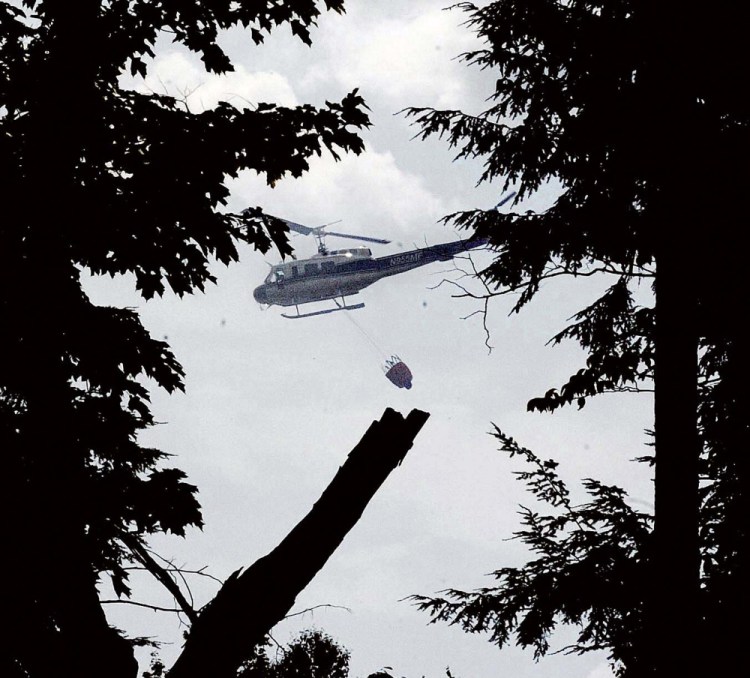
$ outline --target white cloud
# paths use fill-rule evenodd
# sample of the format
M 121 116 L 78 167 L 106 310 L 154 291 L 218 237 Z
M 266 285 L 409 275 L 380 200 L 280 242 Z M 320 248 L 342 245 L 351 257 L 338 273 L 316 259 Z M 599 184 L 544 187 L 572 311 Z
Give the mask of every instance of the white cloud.
M 269 212 L 313 226 L 338 220 L 343 221 L 331 229 L 397 240 L 419 238 L 426 228 L 432 227 L 450 208 L 441 197 L 429 191 L 421 177 L 401 169 L 391 152 L 378 152 L 369 146 L 361 156 L 347 155 L 337 162 L 329 155 L 312 158 L 310 172 L 298 179 L 284 179 L 273 190 L 266 186 L 262 178 L 245 174 L 230 185 L 238 209 L 251 205 L 261 205 Z
M 467 18 L 460 11 L 444 11 L 440 4 L 424 12 L 405 17 L 379 16 L 377 10 L 358 5 L 339 20 L 323 23 L 325 34 L 316 44 L 316 49 L 335 49 L 336 55 L 308 71 L 304 83 L 311 87 L 334 78 L 347 88 L 360 87 L 368 100 L 379 100 L 384 97 L 398 107 L 422 104 L 443 107 L 460 107 L 472 100 L 470 73 L 465 64 L 456 59 L 460 54 L 480 46 L 475 35 L 461 23 Z
M 614 675 L 611 669 L 607 663 L 602 663 L 597 666 L 588 674 L 587 678 L 614 678 Z
M 288 80 L 278 72 L 272 71 L 249 72 L 243 65 L 237 64 L 234 71 L 220 75 L 209 73 L 204 69 L 198 57 L 188 52 L 174 48 L 159 55 L 149 65 L 146 79 L 127 77 L 122 79 L 122 86 L 146 92 L 150 91 L 169 95 L 179 99 L 184 99 L 191 110 L 198 111 L 214 108 L 220 101 L 228 102 L 240 109 L 261 102 L 268 102 L 286 106 L 297 106 L 298 101 Z

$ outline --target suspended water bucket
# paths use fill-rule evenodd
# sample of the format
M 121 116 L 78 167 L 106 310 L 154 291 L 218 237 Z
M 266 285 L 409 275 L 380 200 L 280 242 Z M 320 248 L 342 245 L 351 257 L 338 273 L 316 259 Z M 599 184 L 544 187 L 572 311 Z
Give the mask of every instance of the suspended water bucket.
M 395 385 L 400 388 L 410 389 L 412 386 L 412 381 L 413 377 L 411 372 L 406 365 L 398 356 L 394 355 L 386 361 L 384 368 L 385 376 Z

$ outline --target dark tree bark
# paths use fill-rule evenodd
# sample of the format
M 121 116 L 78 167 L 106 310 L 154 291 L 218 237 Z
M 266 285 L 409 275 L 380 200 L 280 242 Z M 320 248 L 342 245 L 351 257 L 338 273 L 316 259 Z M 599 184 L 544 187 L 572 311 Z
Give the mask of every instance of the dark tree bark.
M 649 29 L 645 37 L 651 65 L 643 83 L 655 115 L 647 131 L 650 147 L 654 149 L 651 180 L 658 188 L 652 201 L 656 267 L 655 302 L 655 376 L 654 405 L 655 445 L 653 578 L 648 603 L 649 640 L 656 677 L 702 674 L 703 651 L 700 636 L 699 463 L 701 448 L 698 426 L 699 281 L 691 267 L 705 262 L 705 247 L 698 242 L 698 235 L 710 221 L 704 203 L 694 204 L 689 196 L 699 195 L 714 157 L 710 141 L 711 121 L 696 100 L 694 71 L 701 66 L 694 44 L 694 13 L 684 12 L 678 2 L 650 3 L 645 15 Z M 701 137 L 694 130 L 706 130 Z
M 169 672 L 169 678 L 225 678 L 234 677 L 240 664 L 292 607 L 297 595 L 308 585 L 359 519 L 370 500 L 391 472 L 400 464 L 429 415 L 414 409 L 406 418 L 388 407 L 380 420 L 372 424 L 311 510 L 275 549 L 244 571 L 238 570 L 225 583 L 216 596 L 201 612 L 189 635 L 182 654 Z
M 663 253 L 657 262 L 656 303 L 655 437 L 656 445 L 655 481 L 654 570 L 650 617 L 653 628 L 650 634 L 657 676 L 690 675 L 695 665 L 699 642 L 699 519 L 698 468 L 700 448 L 697 426 L 698 341 L 696 319 L 696 286 L 685 274 L 679 247 L 672 247 L 675 251 Z

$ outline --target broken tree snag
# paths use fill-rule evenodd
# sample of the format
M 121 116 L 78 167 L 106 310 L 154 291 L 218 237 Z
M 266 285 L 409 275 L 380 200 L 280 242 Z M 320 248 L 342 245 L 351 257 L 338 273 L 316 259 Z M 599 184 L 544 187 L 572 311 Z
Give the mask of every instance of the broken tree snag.
M 311 510 L 272 551 L 245 570 L 233 573 L 212 600 L 202 609 L 189 634 L 182 653 L 168 674 L 169 678 L 234 678 L 238 668 L 252 650 L 291 609 L 298 594 L 308 585 L 359 519 L 368 503 L 391 472 L 401 463 L 430 414 L 415 409 L 406 417 L 388 407 L 380 419 L 372 424 Z

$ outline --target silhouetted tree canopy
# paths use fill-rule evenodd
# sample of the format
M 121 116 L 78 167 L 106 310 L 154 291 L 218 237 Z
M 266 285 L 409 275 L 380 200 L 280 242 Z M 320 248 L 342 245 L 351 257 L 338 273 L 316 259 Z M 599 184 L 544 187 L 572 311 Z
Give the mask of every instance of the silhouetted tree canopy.
M 342 0 L 281 0 L 250 2 L 169 0 L 0 1 L 0 174 L 3 178 L 4 215 L 0 223 L 0 309 L 4 323 L 0 347 L 0 446 L 5 458 L 3 515 L 9 519 L 3 577 L 9 591 L 5 612 L 9 625 L 0 659 L 3 676 L 91 675 L 133 676 L 134 662 L 129 644 L 108 627 L 97 598 L 96 582 L 109 573 L 119 595 L 129 594 L 124 566 L 151 533 L 166 532 L 183 535 L 188 527 L 202 525 L 195 489 L 178 469 L 164 467 L 165 453 L 139 445 L 137 434 L 153 424 L 145 380 L 170 392 L 182 388 L 183 371 L 167 344 L 148 335 L 134 310 L 92 305 L 81 285 L 81 274 L 132 274 L 145 299 L 169 289 L 180 295 L 201 289 L 213 280 L 207 265 L 214 259 L 227 264 L 237 259 L 237 242 L 248 243 L 264 253 L 274 242 L 283 253 L 290 252 L 282 223 L 262 219 L 260 208 L 239 215 L 228 212 L 225 180 L 248 168 L 265 176 L 269 182 L 305 172 L 311 155 L 362 151 L 358 130 L 369 125 L 363 100 L 354 92 L 318 108 L 308 105 L 288 108 L 265 102 L 240 110 L 225 103 L 194 114 L 172 96 L 122 89 L 118 79 L 125 73 L 145 75 L 158 36 L 167 36 L 200 56 L 208 72 L 221 73 L 233 68 L 217 41 L 220 31 L 241 24 L 257 44 L 272 30 L 285 27 L 306 43 L 322 8 L 343 12 Z
M 349 663 L 350 653 L 326 633 L 317 629 L 308 629 L 299 634 L 283 648 L 278 648 L 274 654 L 265 646 L 258 646 L 253 657 L 245 663 L 238 673 L 238 678 L 347 678 L 349 674 Z
M 522 567 L 503 567 L 493 573 L 493 584 L 474 591 L 450 589 L 437 596 L 413 596 L 413 600 L 435 620 L 452 623 L 471 633 L 488 633 L 490 640 L 501 648 L 513 642 L 532 649 L 537 659 L 553 649 L 552 632 L 560 623 L 578 627 L 577 641 L 562 649 L 573 654 L 605 649 L 619 676 L 639 675 L 646 670 L 650 643 L 645 609 L 651 580 L 652 517 L 631 507 L 624 490 L 587 477 L 582 484 L 590 499 L 581 505 L 572 503 L 569 489 L 557 474 L 558 462 L 541 459 L 495 426 L 494 434 L 510 457 L 521 457 L 529 468 L 515 473 L 538 502 L 535 508 L 521 508 L 522 528 L 513 536 L 528 546 L 534 557 Z M 742 407 L 740 375 L 732 369 L 728 350 L 701 343 L 698 419 L 701 440 L 699 538 L 701 571 L 700 608 L 701 643 L 708 648 L 723 648 L 713 658 L 714 666 L 729 669 L 741 662 L 743 653 L 737 621 L 743 605 L 747 528 L 747 480 L 745 460 L 736 452 L 746 414 L 736 408 Z M 590 354 L 586 365 L 564 385 L 528 402 L 529 409 L 553 411 L 566 404 L 579 403 L 595 394 L 628 388 L 649 390 L 653 373 L 653 309 L 638 307 L 619 281 L 597 302 L 577 315 L 573 324 L 553 339 L 575 338 Z M 653 457 L 647 455 L 638 461 L 653 463 Z
M 604 295 L 579 314 L 553 341 L 574 338 L 590 353 L 586 365 L 559 388 L 529 402 L 529 409 L 552 411 L 604 391 L 655 388 L 655 534 L 649 539 L 642 530 L 628 553 L 616 552 L 611 564 L 625 583 L 635 563 L 649 562 L 640 599 L 620 599 L 623 605 L 611 619 L 599 613 L 609 593 L 581 600 L 570 587 L 549 587 L 579 558 L 581 545 L 592 558 L 601 549 L 598 541 L 561 544 L 556 561 L 549 553 L 525 569 L 502 572 L 499 592 L 431 606 L 433 614 L 494 633 L 495 640 L 505 643 L 511 630 L 521 642 L 545 652 L 547 632 L 560 620 L 583 624 L 580 648 L 609 647 L 632 675 L 700 672 L 701 661 L 720 661 L 729 673 L 741 667 L 741 640 L 735 626 L 725 621 L 743 614 L 736 601 L 747 596 L 748 548 L 748 516 L 747 425 L 748 337 L 739 300 L 747 299 L 748 285 L 735 232 L 743 214 L 742 199 L 750 174 L 746 160 L 750 110 L 740 87 L 750 59 L 743 47 L 743 8 L 732 2 L 719 2 L 710 8 L 673 2 L 578 0 L 500 0 L 481 6 L 459 3 L 485 47 L 464 55 L 466 62 L 498 74 L 490 108 L 478 114 L 422 108 L 409 109 L 424 137 L 440 135 L 464 157 L 485 159 L 482 181 L 500 180 L 523 198 L 546 186 L 560 189 L 554 204 L 542 213 L 500 213 L 495 210 L 475 210 L 450 216 L 456 224 L 489 239 L 497 254 L 482 275 L 494 294 L 518 292 L 517 311 L 533 298 L 543 281 L 562 275 L 610 274 L 615 280 Z M 617 636 L 617 629 L 639 605 L 645 630 L 637 647 Z M 632 300 L 634 284 L 641 279 L 654 281 L 655 308 L 637 307 Z M 538 551 L 534 528 L 523 537 Z M 612 526 L 625 519 L 610 506 Z M 586 585 L 596 586 L 600 579 L 592 573 Z M 557 598 L 544 597 L 555 588 Z

